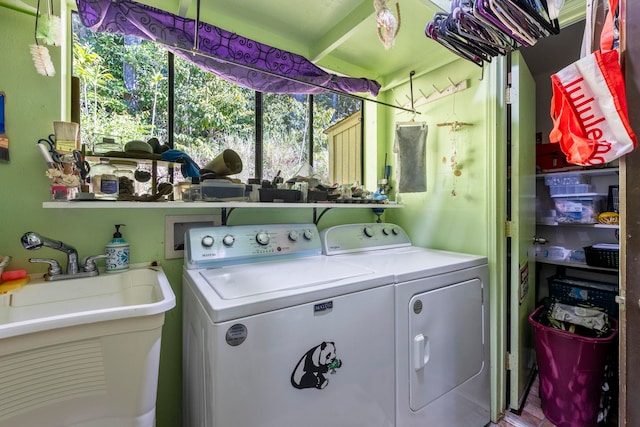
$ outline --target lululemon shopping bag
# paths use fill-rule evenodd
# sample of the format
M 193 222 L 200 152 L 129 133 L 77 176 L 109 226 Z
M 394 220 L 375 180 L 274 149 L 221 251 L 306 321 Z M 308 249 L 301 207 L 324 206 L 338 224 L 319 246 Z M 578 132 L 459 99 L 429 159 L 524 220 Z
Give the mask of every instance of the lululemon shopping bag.
M 632 151 L 637 146 L 637 139 L 628 121 L 625 87 L 617 49 L 607 51 L 596 51 L 573 63 L 551 76 L 553 91 L 550 113 L 553 121 L 554 127 L 549 136 L 552 143 L 559 143 L 561 149 L 566 156 L 569 163 L 587 166 L 604 164 L 616 159 Z

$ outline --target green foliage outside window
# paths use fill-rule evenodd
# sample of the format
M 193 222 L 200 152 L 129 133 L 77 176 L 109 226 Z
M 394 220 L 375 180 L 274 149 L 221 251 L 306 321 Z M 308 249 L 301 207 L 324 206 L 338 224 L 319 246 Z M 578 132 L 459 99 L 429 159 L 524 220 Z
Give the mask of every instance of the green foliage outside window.
M 154 135 L 164 144 L 169 140 L 167 104 L 169 91 L 174 90 L 174 118 L 173 135 L 175 148 L 186 152 L 201 168 L 227 148 L 234 149 L 244 161 L 243 173 L 235 177 L 244 180 L 255 176 L 255 93 L 251 90 L 230 83 L 179 58 L 175 58 L 175 82 L 172 89 L 168 83 L 168 54 L 161 46 L 135 38 L 114 34 L 92 32 L 84 27 L 74 15 L 74 75 L 80 79 L 80 99 L 82 139 L 89 149 L 104 136 L 114 137 L 122 145 L 131 139 L 146 140 Z M 309 162 L 308 107 L 308 95 L 263 94 L 263 177 L 268 180 L 280 170 L 283 177 L 288 178 Z M 313 164 L 315 173 L 325 178 L 328 174 L 328 158 L 327 137 L 322 131 L 361 108 L 361 102 L 344 96 L 327 94 L 314 96 L 313 139 L 314 143 Z

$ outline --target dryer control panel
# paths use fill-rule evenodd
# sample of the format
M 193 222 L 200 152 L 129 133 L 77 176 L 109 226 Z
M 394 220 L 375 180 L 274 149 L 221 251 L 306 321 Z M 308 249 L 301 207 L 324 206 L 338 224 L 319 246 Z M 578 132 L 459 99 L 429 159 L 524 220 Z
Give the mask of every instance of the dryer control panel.
M 291 258 L 318 255 L 322 254 L 320 238 L 317 228 L 314 224 L 270 224 L 262 225 L 214 226 L 189 229 L 185 235 L 185 265 L 187 269 L 209 268 L 225 265 L 259 261 L 274 258 Z
M 335 255 L 344 253 L 357 252 L 412 246 L 410 239 L 406 233 L 400 226 L 389 223 L 363 223 L 359 224 L 348 224 L 331 227 L 326 229 L 321 232 L 322 249 L 324 254 L 329 255 Z

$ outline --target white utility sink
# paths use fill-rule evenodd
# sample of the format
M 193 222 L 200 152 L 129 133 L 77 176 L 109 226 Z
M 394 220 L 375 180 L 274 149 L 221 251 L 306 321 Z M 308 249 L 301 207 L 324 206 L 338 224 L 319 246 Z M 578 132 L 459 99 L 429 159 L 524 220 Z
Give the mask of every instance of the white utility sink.
M 16 292 L 0 295 L 0 339 L 39 331 L 102 321 L 152 315 L 165 312 L 175 306 L 175 298 L 168 281 L 160 267 L 140 267 L 117 273 L 104 273 L 93 277 L 54 281 L 34 280 Z
M 175 296 L 161 267 L 142 266 L 123 272 L 84 278 L 56 281 L 33 280 L 20 289 L 0 296 L 0 417 L 0 426 L 97 427 L 108 426 L 131 427 L 151 427 L 155 425 L 155 409 L 161 336 L 165 312 L 175 307 Z

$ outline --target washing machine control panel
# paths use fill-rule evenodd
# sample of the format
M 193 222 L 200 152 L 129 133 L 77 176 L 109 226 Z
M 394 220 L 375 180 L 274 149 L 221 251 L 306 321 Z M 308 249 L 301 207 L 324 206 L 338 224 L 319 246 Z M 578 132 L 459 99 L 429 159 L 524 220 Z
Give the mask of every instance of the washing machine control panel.
M 358 252 L 399 247 L 411 246 L 411 242 L 405 231 L 398 225 L 387 223 L 367 223 L 365 224 L 350 224 L 334 226 L 324 230 L 321 233 L 322 249 L 324 254 L 329 255 L 333 255 L 352 252 Z
M 322 251 L 319 232 L 314 224 L 272 224 L 268 225 L 249 225 L 206 227 L 189 229 L 185 235 L 185 266 L 190 269 L 205 268 L 255 261 L 272 257 L 289 258 L 316 255 L 320 255 Z

